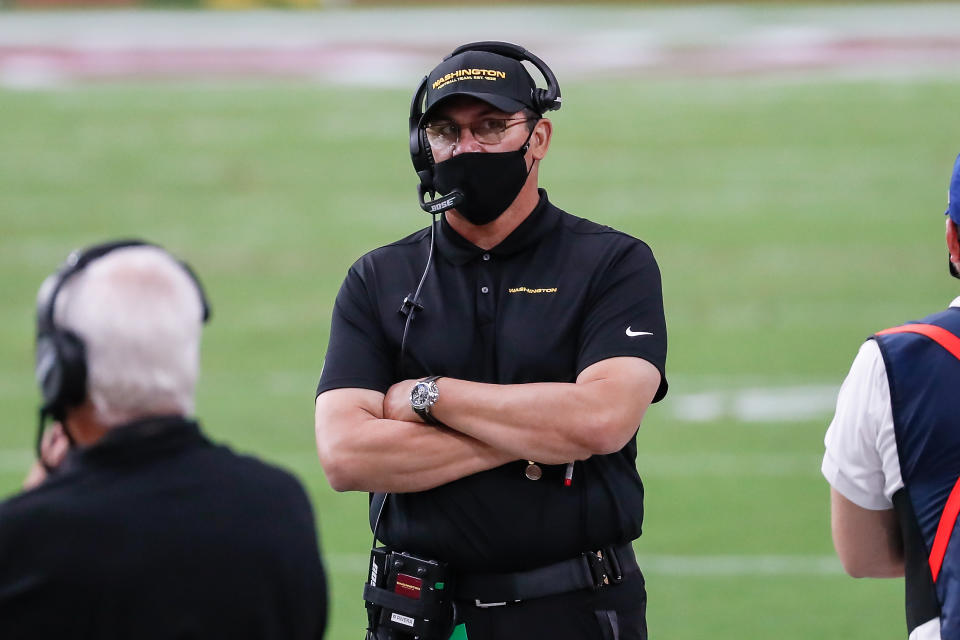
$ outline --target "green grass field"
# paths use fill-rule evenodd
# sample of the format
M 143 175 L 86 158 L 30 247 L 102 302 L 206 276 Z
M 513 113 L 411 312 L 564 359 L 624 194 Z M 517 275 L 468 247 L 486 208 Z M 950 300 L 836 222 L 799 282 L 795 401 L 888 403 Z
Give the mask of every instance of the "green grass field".
M 610 80 L 564 86 L 565 109 L 554 115 L 556 137 L 540 175 L 555 204 L 638 236 L 650 243 L 662 267 L 670 344 L 671 397 L 650 410 L 638 437 L 641 469 L 648 490 L 647 531 L 635 546 L 647 570 L 652 639 L 904 638 L 901 581 L 853 581 L 831 557 L 827 486 L 818 471 L 828 417 L 787 422 L 683 421 L 673 416 L 675 397 L 703 391 L 794 384 L 839 384 L 861 340 L 875 330 L 939 310 L 958 290 L 946 273 L 942 214 L 949 168 L 958 149 L 955 137 L 960 85 L 944 81 L 698 79 L 675 81 Z M 325 350 L 332 302 L 347 267 L 364 252 L 408 233 L 428 222 L 414 202 L 414 179 L 406 149 L 407 91 L 271 86 L 95 86 L 35 93 L 0 91 L 0 397 L 6 410 L 0 440 L 0 495 L 15 491 L 30 461 L 37 395 L 32 378 L 34 296 L 39 283 L 72 248 L 115 236 L 139 236 L 161 243 L 191 262 L 208 288 L 215 314 L 206 332 L 198 411 L 211 435 L 297 472 L 314 498 L 332 585 L 332 640 L 360 638 L 363 622 L 360 593 L 369 542 L 363 494 L 334 494 L 314 457 L 313 393 Z

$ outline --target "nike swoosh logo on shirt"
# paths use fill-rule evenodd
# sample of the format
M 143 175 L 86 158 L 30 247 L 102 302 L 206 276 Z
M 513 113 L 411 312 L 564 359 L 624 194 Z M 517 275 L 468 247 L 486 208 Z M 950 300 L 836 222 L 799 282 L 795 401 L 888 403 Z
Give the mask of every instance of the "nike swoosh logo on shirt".
M 652 332 L 634 331 L 631 330 L 631 326 L 626 329 L 626 336 L 633 337 L 645 335 L 653 335 Z

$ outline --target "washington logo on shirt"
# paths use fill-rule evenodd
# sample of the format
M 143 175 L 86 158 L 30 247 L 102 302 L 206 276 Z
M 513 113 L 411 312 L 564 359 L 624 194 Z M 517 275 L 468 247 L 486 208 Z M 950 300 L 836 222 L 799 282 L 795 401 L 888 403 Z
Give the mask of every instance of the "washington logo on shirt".
M 508 288 L 508 293 L 523 293 L 532 294 L 555 293 L 558 291 L 558 287 L 546 288 L 530 288 L 523 286 L 519 286 L 521 287 Z

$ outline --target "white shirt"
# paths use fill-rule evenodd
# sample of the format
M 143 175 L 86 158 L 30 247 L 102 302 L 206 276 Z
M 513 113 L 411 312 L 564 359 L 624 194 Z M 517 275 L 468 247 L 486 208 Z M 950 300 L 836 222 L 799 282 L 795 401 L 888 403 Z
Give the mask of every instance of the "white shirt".
M 868 340 L 861 347 L 839 392 L 835 414 L 824 439 L 826 449 L 821 469 L 829 484 L 849 500 L 866 509 L 879 510 L 893 509 L 892 495 L 903 486 L 898 459 L 889 389 L 885 365 L 875 340 Z M 960 297 L 956 297 L 949 306 L 960 307 Z
M 893 508 L 892 495 L 903 486 L 895 437 L 889 387 L 885 366 L 876 340 L 869 340 L 863 343 L 839 392 L 835 414 L 824 439 L 826 448 L 821 469 L 829 484 L 850 501 L 866 509 L 884 510 Z
M 884 510 L 893 508 L 892 497 L 903 485 L 895 437 L 889 387 L 885 366 L 876 340 L 868 340 L 862 345 L 840 390 L 835 414 L 824 439 L 826 449 L 821 468 L 823 474 L 831 486 L 852 502 L 865 509 Z M 933 619 L 915 629 L 909 640 L 939 639 L 939 619 Z M 960 307 L 960 296 L 951 303 L 950 307 Z

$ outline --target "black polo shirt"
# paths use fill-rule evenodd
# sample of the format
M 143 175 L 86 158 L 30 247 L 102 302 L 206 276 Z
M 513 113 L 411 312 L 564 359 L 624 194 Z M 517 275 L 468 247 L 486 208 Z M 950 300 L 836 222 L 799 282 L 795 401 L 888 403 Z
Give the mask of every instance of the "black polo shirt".
M 171 417 L 150 418 L 114 428 L 91 447 L 72 450 L 59 470 L 38 487 L 0 503 L 0 638 L 68 638 L 106 640 L 197 638 L 239 638 L 319 640 L 325 630 L 327 596 L 311 506 L 301 484 L 291 474 L 209 442 L 195 422 Z
M 550 204 L 542 189 L 539 204 L 527 219 L 498 246 L 486 252 L 459 236 L 443 218 L 437 226 L 436 257 L 419 296 L 424 308 L 416 314 L 408 333 L 405 364 L 400 369 L 399 356 L 405 318 L 399 311 L 404 297 L 415 290 L 428 258 L 430 227 L 365 255 L 351 267 L 335 302 L 328 349 L 317 393 L 336 388 L 364 388 L 384 392 L 397 380 L 437 375 L 487 383 L 574 382 L 581 371 L 598 361 L 617 356 L 637 356 L 654 364 L 663 376 L 654 402 L 666 395 L 666 335 L 659 269 L 648 246 L 636 238 L 567 213 Z M 641 534 L 644 490 L 635 466 L 636 444 L 632 439 L 621 451 L 576 463 L 573 487 L 562 486 L 563 465 L 543 465 L 544 478 L 533 482 L 524 476 L 525 461 L 518 461 L 423 492 L 392 495 L 382 520 L 380 538 L 389 544 L 440 559 L 466 570 L 500 571 L 519 570 L 570 557 L 586 549 L 632 540 Z

